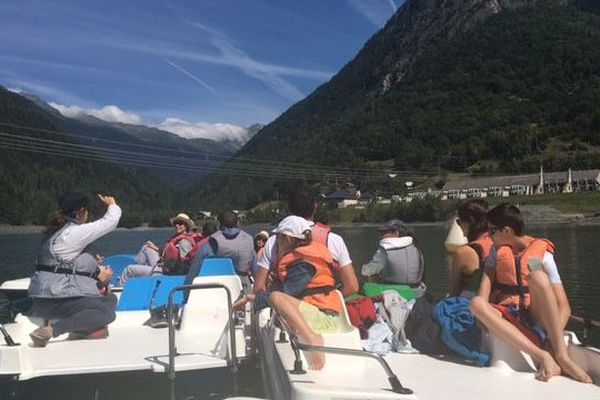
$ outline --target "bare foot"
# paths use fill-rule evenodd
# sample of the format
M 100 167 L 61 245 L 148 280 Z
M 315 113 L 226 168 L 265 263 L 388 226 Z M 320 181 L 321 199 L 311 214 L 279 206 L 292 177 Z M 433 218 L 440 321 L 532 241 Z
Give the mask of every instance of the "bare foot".
M 324 353 L 316 352 L 306 352 L 307 361 L 309 365 L 307 366 L 311 370 L 321 370 L 325 363 L 325 357 Z M 308 344 L 318 346 L 323 346 L 324 343 L 322 335 L 316 335 L 306 342 Z
M 563 356 L 555 358 L 559 364 L 561 368 L 563 373 L 573 379 L 583 383 L 593 383 L 591 377 L 580 367 L 567 355 Z
M 537 372 L 535 376 L 538 380 L 544 381 L 548 381 L 551 377 L 556 376 L 561 374 L 561 368 L 549 353 L 546 353 L 540 361 L 540 364 Z

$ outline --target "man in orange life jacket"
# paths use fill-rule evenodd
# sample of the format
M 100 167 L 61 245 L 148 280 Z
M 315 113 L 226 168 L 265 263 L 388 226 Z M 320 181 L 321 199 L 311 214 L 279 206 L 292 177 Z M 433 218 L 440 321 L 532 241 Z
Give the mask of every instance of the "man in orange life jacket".
M 524 235 L 524 223 L 518 208 L 509 204 L 501 204 L 487 213 L 490 226 L 489 232 L 494 244 L 494 249 L 486 263 L 478 295 L 471 302 L 471 311 L 491 334 L 529 354 L 539 365 L 536 378 L 544 381 L 562 373 L 582 382 L 592 383 L 590 376 L 570 358 L 563 337 L 563 330 L 570 316 L 570 306 L 563 286 L 559 277 L 553 255 L 554 247 L 549 241 Z M 545 331 L 549 340 L 550 347 L 544 345 L 530 325 L 537 325 Z
M 339 325 L 339 315 L 343 307 L 342 302 L 335 290 L 335 280 L 331 266 L 333 259 L 327 247 L 319 242 L 312 240 L 311 228 L 313 223 L 297 216 L 287 216 L 273 232 L 276 233 L 278 258 L 277 270 L 278 290 L 269 293 L 247 294 L 234 304 L 234 309 L 241 309 L 249 301 L 254 301 L 255 312 L 270 305 L 283 317 L 291 330 L 297 333 L 301 342 L 318 346 L 323 346 L 322 333 L 336 333 Z M 307 357 L 309 368 L 317 370 L 323 367 L 325 360 L 323 353 L 308 352 Z
M 342 285 L 341 290 L 344 297 L 357 292 L 359 288 L 358 282 L 347 247 L 342 237 L 330 231 L 328 226 L 317 222 L 312 228 L 312 236 L 313 240 L 323 243 L 330 251 L 334 261 L 333 266 L 334 270 L 338 275 Z M 266 290 L 266 285 L 268 280 L 269 270 L 273 271 L 277 263 L 276 236 L 271 236 L 266 243 L 261 257 L 257 259 L 258 270 L 255 276 L 254 287 L 254 293 L 259 293 Z M 314 196 L 310 190 L 306 188 L 297 188 L 288 196 L 288 209 L 289 215 L 299 216 L 312 222 L 317 209 L 317 204 Z

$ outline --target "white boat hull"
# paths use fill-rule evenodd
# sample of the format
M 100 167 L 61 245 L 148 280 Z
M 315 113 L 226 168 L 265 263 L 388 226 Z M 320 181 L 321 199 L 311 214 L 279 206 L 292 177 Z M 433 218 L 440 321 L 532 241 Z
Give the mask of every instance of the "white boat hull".
M 573 334 L 566 336 L 571 354 L 594 379 L 595 384 L 585 385 L 562 376 L 554 377 L 548 383 L 535 380 L 533 364 L 528 356 L 496 340 L 490 342 L 493 358 L 492 367 L 482 368 L 453 357 L 438 358 L 422 354 L 409 354 L 389 353 L 384 358 L 404 387 L 412 390 L 414 394 L 406 395 L 394 393 L 383 369 L 377 361 L 366 358 L 326 354 L 326 366 L 320 371 L 308 371 L 304 374 L 293 374 L 295 356 L 290 343 L 277 343 L 280 330 L 273 325 L 268 310 L 263 310 L 259 317 L 258 326 L 262 363 L 268 367 L 264 370 L 266 390 L 270 398 L 299 400 L 318 399 L 404 399 L 437 400 L 473 400 L 492 399 L 529 400 L 536 398 L 547 400 L 581 399 L 600 399 L 600 350 L 583 347 L 578 344 Z M 347 332 L 324 336 L 326 346 L 353 348 L 360 342 L 358 331 Z M 306 358 L 302 355 L 303 365 L 306 370 Z
M 109 335 L 106 339 L 69 341 L 65 335 L 52 339 L 45 348 L 34 348 L 28 335 L 40 324 L 40 320 L 18 315 L 14 322 L 4 326 L 14 341 L 21 344 L 17 346 L 0 345 L 0 377 L 12 377 L 18 380 L 27 380 L 39 377 L 120 372 L 125 371 L 144 371 L 156 373 L 168 373 L 169 359 L 169 345 L 168 328 L 155 329 L 145 324 L 150 316 L 147 310 L 137 311 L 117 311 L 117 319 L 109 325 Z M 217 288 L 192 291 L 183 311 L 181 326 L 175 333 L 175 345 L 177 354 L 174 360 L 174 372 L 197 370 L 228 369 L 232 367 L 232 361 L 229 330 L 229 306 L 225 290 Z M 242 290 L 239 276 L 201 276 L 194 280 L 194 284 L 218 283 L 227 286 L 234 301 Z M 234 330 L 237 359 L 244 359 L 249 353 L 249 342 L 250 328 L 249 319 L 236 325 Z

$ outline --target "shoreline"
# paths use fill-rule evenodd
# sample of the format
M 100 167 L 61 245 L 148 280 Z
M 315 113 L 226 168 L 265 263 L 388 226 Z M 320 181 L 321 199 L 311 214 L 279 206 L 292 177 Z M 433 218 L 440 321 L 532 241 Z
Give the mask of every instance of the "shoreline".
M 5 235 L 35 234 L 41 234 L 45 228 L 45 226 L 37 225 L 0 225 L 0 236 Z M 129 228 L 119 227 L 114 230 L 116 231 L 125 232 L 130 231 L 134 232 L 145 231 L 159 231 L 164 230 L 166 231 L 174 229 L 171 227 L 152 227 L 140 226 L 142 227 Z
M 580 215 L 574 215 L 562 215 L 562 219 L 532 218 L 525 218 L 525 224 L 530 225 L 572 225 L 591 226 L 600 225 L 600 217 L 584 217 Z M 37 234 L 41 234 L 45 227 L 38 225 L 0 225 L 0 236 L 7 235 Z M 335 228 L 375 228 L 383 223 L 369 222 L 359 222 L 355 223 L 349 222 L 334 223 L 330 225 Z M 163 230 L 168 231 L 174 229 L 171 227 L 154 227 L 140 226 L 142 227 L 129 228 L 119 227 L 114 230 L 121 232 L 128 232 L 159 231 Z M 443 221 L 423 222 L 406 222 L 406 226 L 441 226 L 449 227 L 451 223 L 452 219 Z M 257 222 L 243 226 L 241 228 L 271 226 L 270 224 Z

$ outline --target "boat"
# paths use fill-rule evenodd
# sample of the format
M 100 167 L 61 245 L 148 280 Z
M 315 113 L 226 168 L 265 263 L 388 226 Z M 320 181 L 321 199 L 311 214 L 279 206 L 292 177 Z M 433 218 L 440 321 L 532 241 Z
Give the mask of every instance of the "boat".
M 364 399 L 477 400 L 492 398 L 496 399 L 527 400 L 541 398 L 547 400 L 568 398 L 582 400 L 600 399 L 600 349 L 583 346 L 573 332 L 564 332 L 570 354 L 592 377 L 594 384 L 583 384 L 562 376 L 553 377 L 549 382 L 540 382 L 534 378 L 535 365 L 529 356 L 492 337 L 488 337 L 485 346 L 492 357 L 491 367 L 481 367 L 453 356 L 439 355 L 389 353 L 383 357 L 362 349 L 359 331 L 350 322 L 346 308 L 342 314 L 340 327 L 337 333 L 323 335 L 325 345 L 320 347 L 303 344 L 285 326 L 285 322 L 269 309 L 264 309 L 257 316 L 257 331 L 265 390 L 269 394 L 269 398 L 302 400 L 307 399 Z M 318 371 L 308 370 L 305 355 L 309 351 L 325 352 L 326 360 L 324 368 Z
M 134 371 L 167 375 L 173 386 L 173 398 L 176 373 L 189 371 L 213 373 L 217 371 L 235 374 L 239 363 L 251 356 L 250 341 L 250 319 L 231 311 L 231 304 L 242 294 L 242 285 L 230 259 L 211 258 L 205 260 L 200 272 L 191 285 L 184 285 L 185 276 L 159 276 L 130 279 L 122 290 L 114 290 L 119 299 L 115 321 L 109 325 L 109 336 L 102 340 L 67 340 L 66 334 L 53 339 L 43 348 L 33 348 L 28 334 L 42 324 L 42 320 L 17 313 L 13 321 L 2 326 L 5 341 L 0 346 L 0 380 L 7 382 L 20 382 L 42 377 L 129 372 Z M 166 330 L 149 327 L 150 308 L 164 305 L 168 313 Z M 11 292 L 13 298 L 29 284 L 25 279 L 3 283 L 2 288 L 4 292 Z M 184 292 L 189 292 L 189 297 L 184 305 Z M 175 311 L 174 304 L 179 304 L 179 313 Z

